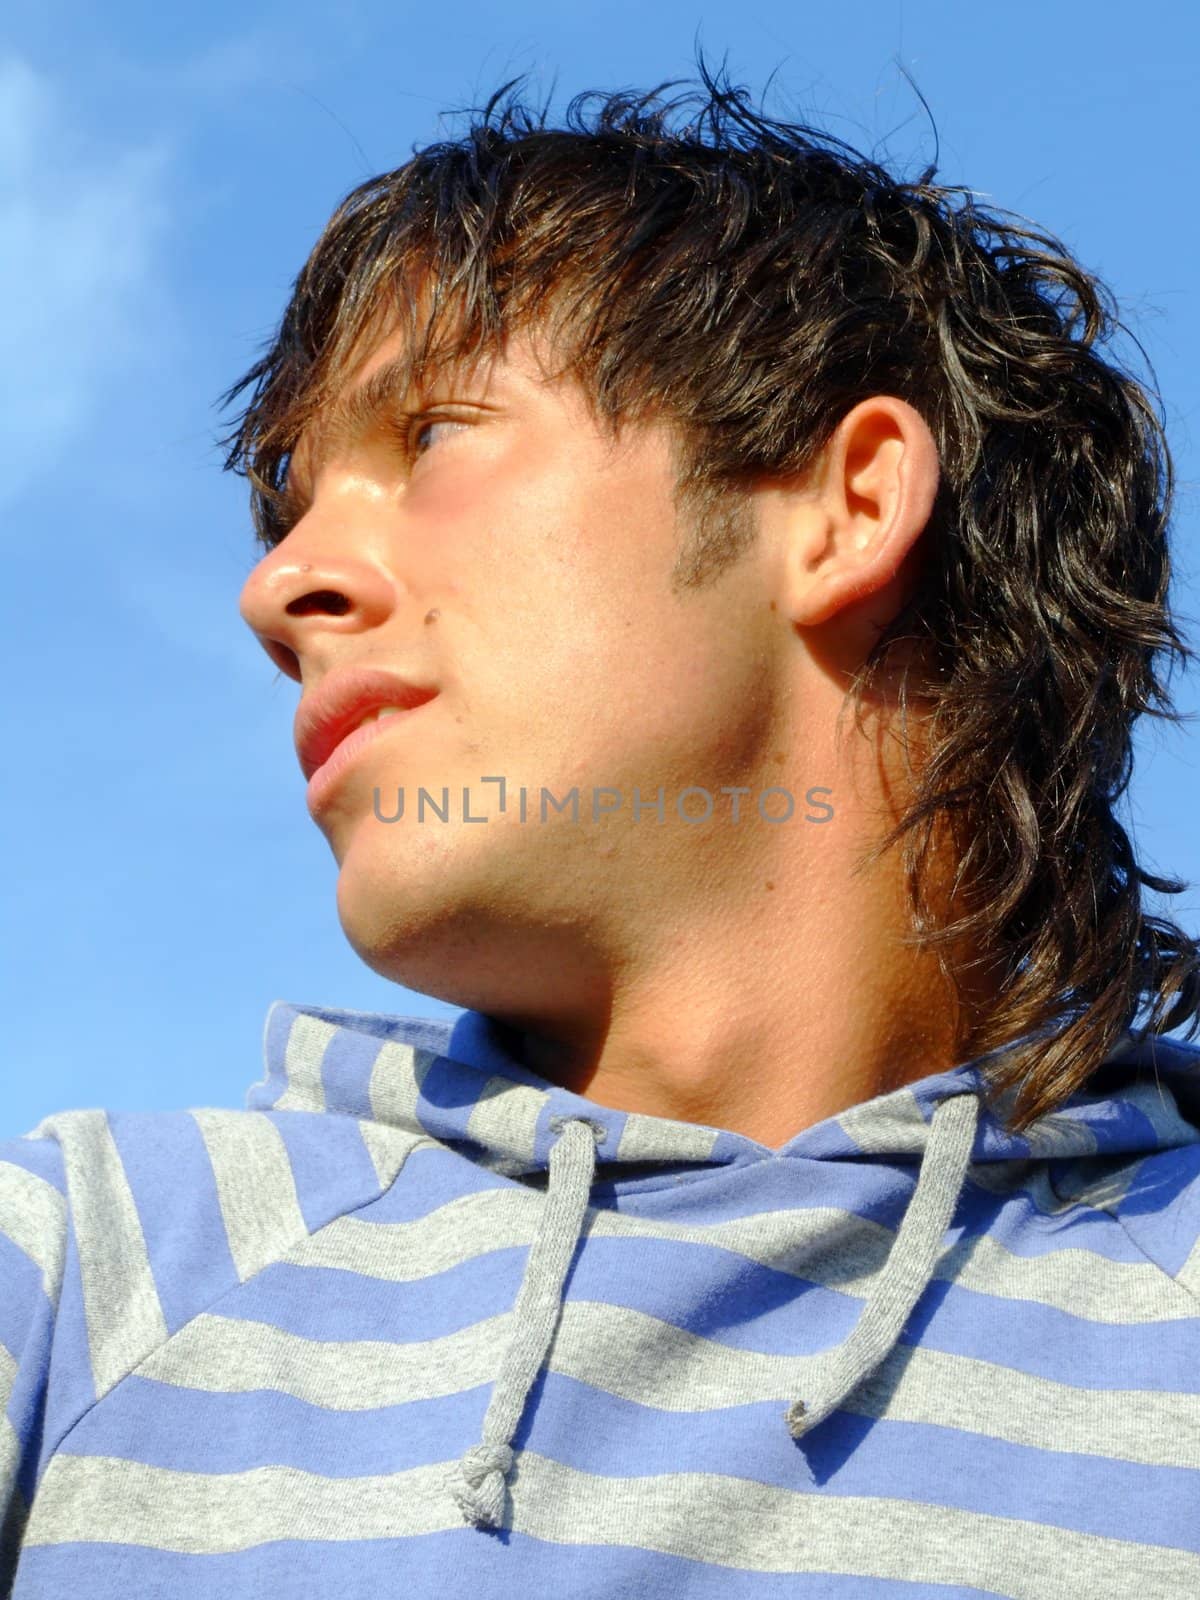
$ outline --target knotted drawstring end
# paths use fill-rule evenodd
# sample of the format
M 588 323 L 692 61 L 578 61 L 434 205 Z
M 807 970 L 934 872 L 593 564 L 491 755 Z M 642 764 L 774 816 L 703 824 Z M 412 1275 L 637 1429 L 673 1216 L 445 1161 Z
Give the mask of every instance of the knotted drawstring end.
M 604 1125 L 583 1117 L 552 1117 L 551 1128 L 560 1135 L 550 1152 L 548 1185 L 537 1232 L 527 1258 L 525 1273 L 511 1316 L 512 1337 L 504 1353 L 484 1419 L 482 1440 L 465 1451 L 450 1477 L 448 1489 L 467 1522 L 479 1528 L 499 1529 L 504 1521 L 507 1478 L 515 1457 L 511 1444 L 531 1388 L 549 1350 L 561 1311 L 563 1283 L 582 1228 L 595 1167 L 596 1147 L 608 1134 Z
M 481 1444 L 470 1447 L 457 1464 L 451 1486 L 451 1493 L 466 1521 L 480 1528 L 500 1528 L 503 1519 L 507 1476 L 514 1458 L 512 1448 L 505 1444 Z
M 808 1414 L 804 1400 L 795 1400 L 786 1410 L 784 1414 L 785 1420 L 789 1433 L 793 1439 L 800 1439 L 812 1425 L 812 1419 Z
M 817 1401 L 797 1399 L 790 1404 L 784 1413 L 785 1421 L 789 1433 L 793 1439 L 798 1440 L 815 1428 L 836 1409 L 839 1402 L 837 1395 L 833 1394 Z

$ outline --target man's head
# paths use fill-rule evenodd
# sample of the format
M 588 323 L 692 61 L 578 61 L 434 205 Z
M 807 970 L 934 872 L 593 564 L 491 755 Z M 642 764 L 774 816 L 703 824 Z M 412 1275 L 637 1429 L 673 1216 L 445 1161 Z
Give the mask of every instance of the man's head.
M 363 958 L 402 981 L 486 1009 L 521 981 L 502 956 L 505 930 L 540 928 L 563 994 L 580 996 L 633 954 L 620 943 L 642 894 L 689 917 L 787 850 L 814 852 L 811 834 L 634 824 L 387 826 L 372 813 L 372 789 L 452 792 L 491 773 L 535 795 L 596 787 L 680 790 L 831 784 L 830 715 L 844 704 L 915 710 L 898 824 L 858 841 L 878 857 L 902 840 L 917 936 L 954 962 L 965 949 L 994 979 L 995 1003 L 962 1039 L 976 1051 L 1036 1028 L 1060 1028 L 1023 1102 L 1028 1118 L 1071 1091 L 1144 993 L 1198 992 L 1183 935 L 1140 914 L 1140 871 L 1111 809 L 1127 778 L 1132 720 L 1166 701 L 1154 662 L 1183 648 L 1166 612 L 1168 456 L 1145 393 L 1096 350 L 1111 324 L 1100 289 L 1057 242 L 977 209 L 968 192 L 900 180 L 830 137 L 755 114 L 743 96 L 708 79 L 700 98 L 583 97 L 558 129 L 499 96 L 467 133 L 356 189 L 336 212 L 301 274 L 275 344 L 233 392 L 251 391 L 228 460 L 250 476 L 263 557 L 242 605 L 276 662 L 308 688 L 346 664 L 384 666 L 439 690 L 322 797 L 317 814 L 342 865 L 338 905 Z

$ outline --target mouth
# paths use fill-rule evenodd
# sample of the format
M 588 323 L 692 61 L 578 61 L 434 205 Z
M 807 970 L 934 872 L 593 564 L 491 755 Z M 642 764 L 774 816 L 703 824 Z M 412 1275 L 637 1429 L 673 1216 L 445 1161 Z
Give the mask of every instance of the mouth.
M 393 673 L 375 668 L 335 669 L 301 700 L 295 716 L 294 735 L 299 764 L 308 781 L 351 739 L 357 739 L 362 728 L 373 728 L 408 714 L 437 695 L 438 689 L 409 683 Z
M 372 709 L 339 741 L 324 761 L 309 776 L 306 798 L 310 812 L 317 812 L 364 750 L 377 741 L 392 734 L 414 715 L 418 707 L 385 706 Z

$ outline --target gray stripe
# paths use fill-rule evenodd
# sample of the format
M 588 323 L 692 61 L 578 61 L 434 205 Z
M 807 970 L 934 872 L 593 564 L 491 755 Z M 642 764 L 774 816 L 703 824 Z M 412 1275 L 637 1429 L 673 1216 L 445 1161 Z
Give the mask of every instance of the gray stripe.
M 377 1175 L 381 1190 L 387 1189 L 395 1180 L 412 1151 L 419 1145 L 430 1145 L 435 1143 L 425 1135 L 395 1128 L 363 1118 L 358 1124 L 364 1143 Z
M 500 1076 L 492 1076 L 484 1083 L 469 1116 L 466 1131 L 468 1137 L 485 1147 L 489 1154 L 489 1166 L 525 1165 L 533 1160 L 538 1117 L 548 1097 L 544 1092 Z
M 974 1588 L 1020 1600 L 1045 1600 L 1048 1572 L 1060 1600 L 1171 1600 L 1200 1589 L 1200 1558 L 1183 1550 L 1082 1534 L 1050 1524 L 880 1496 L 821 1495 L 708 1472 L 611 1477 L 588 1474 L 526 1450 L 517 1457 L 505 1527 L 554 1544 L 651 1550 L 729 1570 L 853 1575 L 861 1578 Z M 454 1463 L 442 1462 L 387 1475 L 332 1479 L 278 1465 L 212 1476 L 162 1469 L 124 1460 L 59 1455 L 50 1463 L 28 1532 L 30 1546 L 89 1541 L 133 1544 L 193 1553 L 235 1552 L 271 1541 L 398 1539 L 452 1528 L 473 1539 L 446 1487 Z
M 760 1214 L 705 1227 L 684 1225 L 590 1207 L 584 1228 L 592 1238 L 658 1239 L 725 1250 L 795 1278 L 863 1299 L 871 1292 L 896 1236 L 882 1225 L 840 1209 L 822 1207 Z M 545 1202 L 543 1195 L 516 1188 L 472 1193 L 452 1200 L 421 1219 L 402 1223 L 374 1223 L 354 1217 L 338 1218 L 289 1253 L 294 1264 L 337 1268 L 384 1281 L 410 1282 L 434 1275 L 495 1249 L 530 1246 Z M 1172 1320 L 1180 1314 L 1160 1269 L 1148 1262 L 1112 1262 L 1089 1250 L 1070 1247 L 1031 1257 L 1015 1254 L 990 1236 L 966 1236 L 941 1252 L 932 1275 L 933 1281 L 953 1283 L 981 1294 L 1051 1307 L 1077 1318 L 1117 1326 Z
M 369 1094 L 372 1116 L 377 1122 L 411 1128 L 419 1125 L 417 1114 L 417 1102 L 424 1079 L 437 1056 L 429 1051 L 415 1049 L 407 1044 L 390 1041 L 381 1046 L 374 1061 L 369 1082 Z
M 835 1119 L 839 1127 L 863 1153 L 898 1155 L 920 1155 L 925 1149 L 929 1134 L 929 1125 L 922 1116 L 919 1101 L 909 1088 L 902 1088 L 841 1112 Z
M 99 1109 L 67 1113 L 49 1120 L 42 1127 L 53 1127 L 63 1146 L 72 1219 L 77 1244 L 92 1370 L 97 1396 L 102 1396 L 168 1336 L 140 1222 L 128 1180 L 105 1113 Z
M 940 1254 L 931 1281 L 949 1281 L 980 1294 L 1047 1307 L 1077 1319 L 1117 1327 L 1177 1320 L 1183 1313 L 1164 1282 L 1161 1271 L 1148 1262 L 1116 1262 L 1088 1249 L 1071 1247 L 1026 1257 L 1013 1253 L 996 1239 L 986 1236 L 966 1236 Z
M 848 1109 L 836 1117 L 838 1125 L 864 1153 L 915 1156 L 922 1155 L 928 1142 L 929 1125 L 911 1088 L 904 1087 Z M 1032 1125 L 1026 1135 L 1032 1154 L 1042 1160 L 1064 1155 L 1092 1155 L 1098 1150 L 1095 1135 L 1087 1125 L 1069 1117 L 1048 1113 Z
M 651 1550 L 720 1567 L 754 1571 L 830 1574 L 977 1589 L 1016 1600 L 1047 1600 L 1047 1574 L 1053 1571 L 1055 1600 L 1176 1600 L 1200 1584 L 1200 1558 L 1185 1551 L 1082 1534 L 1052 1525 L 896 1498 L 800 1492 L 715 1473 L 683 1473 L 601 1479 L 527 1451 L 519 1454 L 512 1478 L 512 1527 L 529 1536 L 560 1544 L 605 1544 Z
M 939 1253 L 930 1282 L 949 1282 L 978 1294 L 1050 1308 L 1080 1319 L 1113 1327 L 1175 1320 L 1180 1315 L 1160 1270 L 1148 1262 L 1114 1262 L 1093 1251 L 1071 1246 L 1030 1256 L 1015 1253 L 989 1234 L 965 1235 Z M 823 1207 L 817 1211 L 770 1213 L 704 1230 L 649 1223 L 640 1218 L 621 1219 L 630 1235 L 636 1229 L 697 1241 L 720 1244 L 772 1268 L 863 1299 L 870 1294 L 896 1236 L 891 1231 L 853 1213 Z M 592 1233 L 617 1232 L 605 1225 L 606 1213 L 592 1226 Z
M 0 1161 L 0 1230 L 41 1270 L 44 1291 L 52 1301 L 56 1301 L 61 1283 L 67 1227 L 67 1211 L 65 1199 L 55 1187 L 36 1175 L 17 1165 Z
M 411 1222 L 376 1223 L 355 1217 L 337 1217 L 318 1232 L 292 1249 L 286 1258 L 290 1264 L 344 1270 L 379 1281 L 404 1282 L 418 1281 L 500 1248 L 530 1247 L 545 1200 L 541 1195 L 497 1190 L 462 1196 Z
M 710 1158 L 720 1130 L 700 1124 L 690 1124 L 629 1112 L 622 1131 L 616 1154 L 618 1160 L 624 1162 L 660 1162 L 704 1161 Z M 600 1159 L 609 1159 L 601 1148 Z
M 1037 1449 L 1193 1469 L 1200 1468 L 1200 1396 L 1171 1392 L 1077 1388 L 984 1361 L 920 1347 L 898 1346 L 842 1405 L 852 1414 L 952 1428 Z M 142 1375 L 165 1383 L 223 1394 L 273 1388 L 331 1410 L 369 1410 L 457 1393 L 494 1380 L 510 1328 L 510 1311 L 439 1338 L 401 1343 L 378 1341 L 314 1341 L 264 1324 L 203 1313 L 145 1362 Z M 672 1413 L 708 1412 L 766 1401 L 784 1406 L 807 1393 L 827 1368 L 827 1354 L 785 1356 L 742 1350 L 696 1335 L 641 1312 L 595 1302 L 566 1301 L 547 1363 L 551 1370 L 614 1396 Z
M 454 1394 L 494 1380 L 502 1349 L 511 1332 L 511 1312 L 506 1312 L 439 1339 L 404 1343 L 377 1341 L 315 1341 L 260 1323 L 203 1312 L 186 1325 L 142 1367 L 142 1376 L 161 1382 L 212 1393 L 242 1393 L 263 1389 L 276 1390 L 330 1410 L 359 1411 Z
M 836 1117 L 838 1125 L 863 1153 L 913 1156 L 922 1154 L 928 1142 L 929 1125 L 922 1115 L 919 1101 L 910 1088 L 905 1087 L 851 1108 Z M 1031 1155 L 1043 1160 L 1066 1156 L 1094 1155 L 1098 1147 L 1093 1131 L 1078 1120 L 1050 1112 L 1038 1120 L 1026 1133 Z
M 57 1454 L 47 1467 L 25 1538 L 30 1548 L 70 1542 L 126 1543 L 189 1553 L 215 1553 L 241 1550 L 275 1539 L 336 1541 L 352 1539 L 403 1537 L 464 1525 L 461 1515 L 442 1485 L 447 1466 L 438 1463 L 386 1476 L 327 1478 L 288 1467 L 274 1466 L 214 1475 L 168 1470 L 121 1459 Z
M 275 1103 L 274 1110 L 300 1109 L 320 1112 L 325 1109 L 325 1096 L 322 1078 L 322 1065 L 326 1049 L 339 1030 L 327 1021 L 301 1013 L 294 1018 L 289 1030 L 284 1053 L 284 1066 L 288 1086 Z
M 213 1169 L 226 1235 L 240 1281 L 244 1282 L 307 1234 L 287 1153 L 281 1134 L 265 1113 L 203 1109 L 190 1112 L 200 1129 Z
M 28 1509 L 15 1481 L 21 1458 L 21 1445 L 16 1431 L 7 1414 L 7 1406 L 16 1379 L 17 1367 L 15 1359 L 4 1346 L 0 1344 L 0 1595 L 9 1596 L 20 1543 L 27 1517 Z

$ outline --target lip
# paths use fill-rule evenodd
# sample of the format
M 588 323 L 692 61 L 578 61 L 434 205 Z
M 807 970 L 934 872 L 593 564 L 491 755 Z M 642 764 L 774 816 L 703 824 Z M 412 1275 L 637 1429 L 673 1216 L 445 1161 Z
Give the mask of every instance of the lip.
M 370 722 L 354 730 L 339 742 L 332 754 L 312 775 L 307 785 L 306 801 L 310 814 L 316 817 L 333 790 L 338 786 L 345 771 L 351 767 L 365 747 L 408 721 L 418 708 L 413 708 L 388 717 Z
M 302 772 L 308 781 L 331 760 L 335 752 L 397 719 L 389 717 L 360 730 L 357 725 L 368 712 L 391 705 L 405 714 L 437 696 L 437 688 L 415 684 L 390 671 L 360 667 L 332 671 L 311 691 L 302 698 L 295 715 L 293 731 L 296 749 Z

